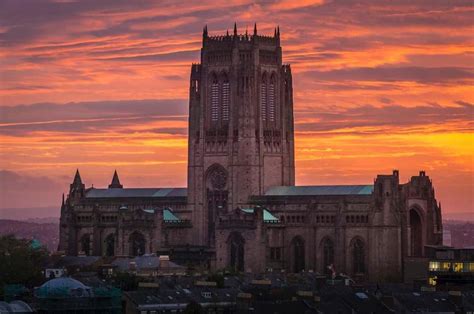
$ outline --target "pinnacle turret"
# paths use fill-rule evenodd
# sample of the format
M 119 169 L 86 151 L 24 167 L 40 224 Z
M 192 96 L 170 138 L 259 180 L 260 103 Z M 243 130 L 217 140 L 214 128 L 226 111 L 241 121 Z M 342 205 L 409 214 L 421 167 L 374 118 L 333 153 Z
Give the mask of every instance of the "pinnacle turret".
M 82 180 L 78 169 L 77 168 L 75 175 L 72 185 L 75 186 L 81 186 L 82 184 Z
M 109 188 L 123 188 L 123 185 L 121 184 L 116 170 L 115 169 L 111 184 L 110 183 Z

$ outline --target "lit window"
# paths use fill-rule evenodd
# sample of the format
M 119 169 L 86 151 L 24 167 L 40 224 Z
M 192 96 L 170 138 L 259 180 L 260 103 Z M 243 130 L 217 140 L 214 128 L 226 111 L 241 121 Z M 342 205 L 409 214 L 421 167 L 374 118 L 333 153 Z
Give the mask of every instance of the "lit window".
M 441 263 L 432 261 L 430 262 L 429 263 L 429 270 L 432 271 L 436 271 L 440 270 L 440 264 Z

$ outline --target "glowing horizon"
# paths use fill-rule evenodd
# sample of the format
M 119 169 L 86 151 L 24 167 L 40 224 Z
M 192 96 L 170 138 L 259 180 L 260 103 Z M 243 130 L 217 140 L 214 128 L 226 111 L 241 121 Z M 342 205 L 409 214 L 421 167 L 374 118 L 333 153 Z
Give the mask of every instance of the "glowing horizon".
M 284 63 L 291 63 L 294 80 L 296 185 L 371 184 L 378 174 L 388 174 L 398 168 L 403 184 L 422 169 L 433 180 L 437 198 L 442 204 L 443 214 L 474 212 L 474 139 L 473 70 L 472 5 L 467 1 L 440 2 L 422 1 L 417 3 L 368 1 L 342 4 L 330 1 L 278 1 L 256 4 L 247 0 L 225 1 L 202 1 L 198 4 L 172 1 L 136 4 L 113 1 L 55 1 L 3 2 L 0 8 L 0 161 L 0 208 L 59 206 L 62 193 L 67 191 L 77 167 L 86 186 L 108 186 L 116 168 L 124 187 L 186 187 L 187 139 L 187 114 L 190 66 L 199 61 L 203 26 L 207 24 L 210 35 L 224 35 L 236 20 L 240 33 L 251 32 L 256 20 L 259 34 L 272 35 L 275 26 L 280 26 Z

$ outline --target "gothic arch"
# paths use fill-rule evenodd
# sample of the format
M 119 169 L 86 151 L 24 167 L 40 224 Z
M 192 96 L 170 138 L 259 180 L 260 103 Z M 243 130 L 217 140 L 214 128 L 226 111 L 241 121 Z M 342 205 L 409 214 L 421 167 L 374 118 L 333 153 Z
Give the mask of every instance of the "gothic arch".
M 424 217 L 422 209 L 416 205 L 410 208 L 408 216 L 409 222 L 408 224 L 409 228 L 409 240 L 410 256 L 414 256 L 419 257 L 423 255 L 423 229 L 424 231 L 423 225 Z
M 209 76 L 210 93 L 209 97 L 210 109 L 210 120 L 213 124 L 218 122 L 220 118 L 219 93 L 219 83 L 217 74 L 213 72 L 211 72 Z
M 220 75 L 220 94 L 221 114 L 222 120 L 225 124 L 228 120 L 229 122 L 230 108 L 230 84 L 227 72 L 226 71 L 222 71 Z
M 277 91 L 276 76 L 275 72 L 272 72 L 269 79 L 267 97 L 267 110 L 268 120 L 272 122 L 276 121 L 277 111 L 277 96 L 276 98 Z
M 205 180 L 206 188 L 206 199 L 208 218 L 208 243 L 212 246 L 214 245 L 215 235 L 215 226 L 218 214 L 227 210 L 228 198 L 228 172 L 221 164 L 214 164 L 208 168 L 205 175 L 206 181 Z
M 222 82 L 229 81 L 228 74 L 226 70 L 222 70 L 222 72 L 221 70 L 219 74 L 218 78 L 219 76 L 219 81 Z
M 350 245 L 350 257 L 352 273 L 354 275 L 361 275 L 366 273 L 367 269 L 367 247 L 364 240 L 361 237 L 357 236 L 351 240 Z
M 320 245 L 321 266 L 321 270 L 322 272 L 327 274 L 331 274 L 332 272 L 331 268 L 334 268 L 335 258 L 335 247 L 334 242 L 331 237 L 327 236 L 321 240 Z
M 86 255 L 88 256 L 91 255 L 91 251 L 92 247 L 91 242 L 91 234 L 87 233 L 88 234 L 83 234 L 80 239 L 80 251 L 81 251 Z
M 104 249 L 103 254 L 106 256 L 115 256 L 115 242 L 116 244 L 115 238 L 115 234 L 113 233 L 111 233 L 107 235 L 104 240 Z
M 135 231 L 129 235 L 129 255 L 132 256 L 140 256 L 146 253 L 146 239 L 144 235 L 140 232 L 139 231 Z
M 245 263 L 245 241 L 240 232 L 233 231 L 229 236 L 227 240 L 228 252 L 228 266 L 237 271 L 244 271 Z
M 290 244 L 290 249 L 291 259 L 290 257 L 291 265 L 291 271 L 296 273 L 300 272 L 305 269 L 305 243 L 304 239 L 300 236 L 298 235 L 293 238 Z

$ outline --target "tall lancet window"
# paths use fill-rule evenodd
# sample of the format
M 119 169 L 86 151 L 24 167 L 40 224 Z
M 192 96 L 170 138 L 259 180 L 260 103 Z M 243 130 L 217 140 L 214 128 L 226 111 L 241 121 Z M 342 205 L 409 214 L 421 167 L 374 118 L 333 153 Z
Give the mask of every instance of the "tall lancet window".
M 217 80 L 218 79 L 214 77 L 212 81 L 211 88 L 211 121 L 216 123 L 219 119 L 219 85 Z
M 224 121 L 228 121 L 229 119 L 230 96 L 230 84 L 227 78 L 226 76 L 222 84 L 222 120 Z
M 262 79 L 260 87 L 260 105 L 262 121 L 266 121 L 267 117 L 267 86 L 266 77 L 265 73 L 262 77 Z
M 268 92 L 268 120 L 273 122 L 274 120 L 275 122 L 275 78 L 272 74 L 272 76 L 270 80 Z

